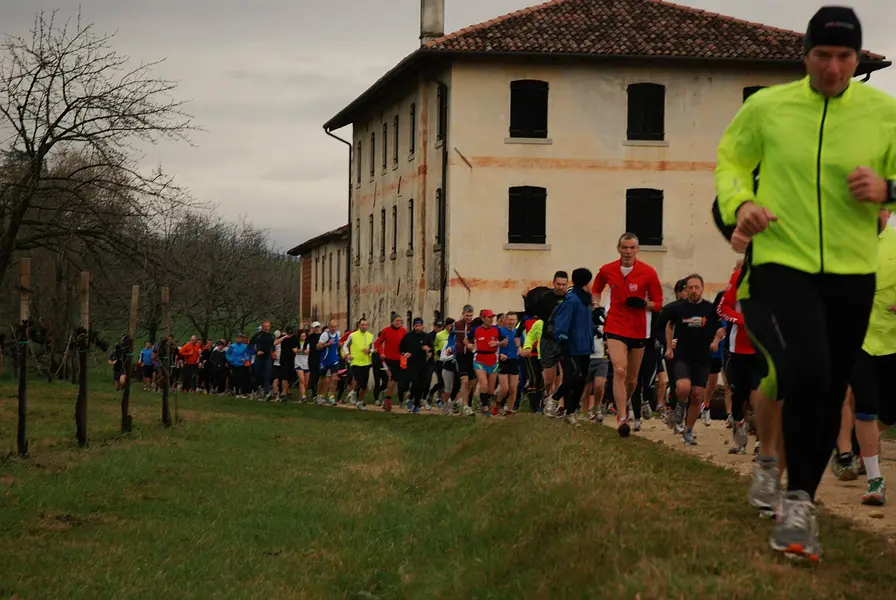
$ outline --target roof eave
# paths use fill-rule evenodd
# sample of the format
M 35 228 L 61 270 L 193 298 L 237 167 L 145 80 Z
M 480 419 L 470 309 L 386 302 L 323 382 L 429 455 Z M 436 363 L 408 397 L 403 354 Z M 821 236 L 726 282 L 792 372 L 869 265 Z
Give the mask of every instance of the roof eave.
M 802 59 L 763 59 L 728 57 L 697 57 L 673 55 L 605 55 L 586 53 L 559 53 L 531 51 L 458 50 L 430 48 L 430 53 L 456 58 L 534 59 L 532 58 L 589 61 L 607 63 L 662 62 L 673 62 L 681 64 L 711 64 L 750 65 L 765 67 L 779 67 L 784 68 L 799 67 L 803 65 Z M 862 60 L 859 64 L 856 75 L 864 75 L 888 67 L 892 64 L 883 57 Z
M 290 256 L 299 256 L 313 249 L 334 241 L 339 241 L 348 240 L 349 234 L 349 225 L 343 225 L 336 229 L 316 236 L 306 241 L 287 251 L 286 254 Z

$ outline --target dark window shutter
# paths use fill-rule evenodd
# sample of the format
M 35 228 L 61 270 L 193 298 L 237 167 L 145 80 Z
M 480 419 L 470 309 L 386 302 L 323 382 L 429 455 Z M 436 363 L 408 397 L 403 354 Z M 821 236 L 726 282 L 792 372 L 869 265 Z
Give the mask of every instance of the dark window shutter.
M 527 243 L 540 244 L 544 244 L 546 240 L 546 190 L 543 188 L 532 188 L 529 198 L 528 207 L 527 236 Z
M 399 158 L 399 143 L 400 139 L 399 134 L 399 116 L 395 114 L 393 121 L 393 163 L 397 165 Z
M 547 82 L 535 80 L 519 80 L 511 82 L 510 137 L 539 138 L 547 138 L 548 124 L 548 109 L 549 87 Z
M 662 141 L 665 137 L 664 127 L 665 107 L 665 86 L 651 83 L 640 83 L 628 85 L 628 107 L 627 140 L 641 140 Z
M 637 188 L 626 190 L 626 230 L 637 235 L 641 245 L 663 245 L 663 190 Z
M 544 188 L 528 186 L 510 187 L 509 194 L 508 231 L 508 243 L 544 244 L 546 240 L 546 192 Z
M 509 195 L 508 243 L 522 243 L 525 237 L 526 219 L 526 196 L 523 188 L 510 188 Z
M 743 89 L 743 100 L 744 102 L 751 96 L 762 89 L 763 89 L 767 86 L 750 86 Z

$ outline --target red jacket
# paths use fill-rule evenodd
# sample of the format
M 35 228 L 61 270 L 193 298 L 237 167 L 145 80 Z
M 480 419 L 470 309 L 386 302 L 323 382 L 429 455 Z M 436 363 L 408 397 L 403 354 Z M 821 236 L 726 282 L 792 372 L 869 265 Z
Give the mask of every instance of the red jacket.
M 607 309 L 604 331 L 606 333 L 633 339 L 647 339 L 651 335 L 650 314 L 645 308 L 631 308 L 624 303 L 628 297 L 638 297 L 654 303 L 653 312 L 658 312 L 662 309 L 663 299 L 662 287 L 655 269 L 645 263 L 636 260 L 632 271 L 624 277 L 621 270 L 621 260 L 616 260 L 600 268 L 592 286 L 592 294 L 599 295 L 606 286 L 610 286 L 610 304 Z
M 403 326 L 397 329 L 390 325 L 382 330 L 379 336 L 374 343 L 375 348 L 383 360 L 388 360 L 399 361 L 401 357 L 399 347 L 401 341 L 408 332 Z
M 732 275 L 717 308 L 717 314 L 731 324 L 728 347 L 730 352 L 737 354 L 755 354 L 756 350 L 747 334 L 742 313 L 739 311 L 740 306 L 737 300 L 737 285 L 743 269 L 737 269 Z

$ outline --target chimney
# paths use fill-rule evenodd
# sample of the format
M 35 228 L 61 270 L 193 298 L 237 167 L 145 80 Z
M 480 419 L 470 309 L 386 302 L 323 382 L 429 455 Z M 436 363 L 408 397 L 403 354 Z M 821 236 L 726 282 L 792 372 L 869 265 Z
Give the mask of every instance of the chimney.
M 431 41 L 444 36 L 444 10 L 445 0 L 421 0 L 420 19 L 420 41 L 422 46 Z

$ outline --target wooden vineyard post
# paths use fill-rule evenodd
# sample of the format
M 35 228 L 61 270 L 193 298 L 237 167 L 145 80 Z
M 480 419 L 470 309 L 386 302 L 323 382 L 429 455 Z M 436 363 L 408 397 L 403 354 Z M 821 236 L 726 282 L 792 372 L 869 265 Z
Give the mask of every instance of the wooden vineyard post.
M 162 314 L 164 322 L 164 338 L 159 345 L 159 363 L 161 371 L 162 417 L 162 422 L 165 427 L 171 427 L 171 418 L 169 400 L 170 372 L 170 355 L 171 350 L 168 339 L 170 332 L 169 293 L 169 287 L 161 287 L 161 302 Z
M 130 432 L 132 427 L 132 418 L 129 412 L 129 407 L 131 380 L 133 365 L 133 357 L 135 345 L 134 340 L 136 332 L 137 314 L 139 303 L 139 285 L 132 285 L 132 291 L 128 334 L 125 346 L 125 359 L 124 363 L 125 383 L 122 397 L 121 410 L 121 420 L 122 433 Z
M 80 308 L 81 312 L 80 327 L 77 332 L 76 342 L 75 346 L 78 358 L 78 380 L 79 386 L 75 412 L 76 424 L 76 433 L 79 446 L 83 447 L 87 445 L 87 402 L 88 364 L 87 357 L 89 345 L 89 333 L 90 329 L 89 316 L 90 272 L 82 271 L 80 277 Z
M 30 332 L 30 258 L 22 258 L 20 262 L 20 331 L 18 348 L 19 354 L 18 409 L 17 440 L 17 449 L 20 456 L 24 457 L 28 455 L 28 444 L 26 432 L 27 402 L 27 369 L 28 347 Z

